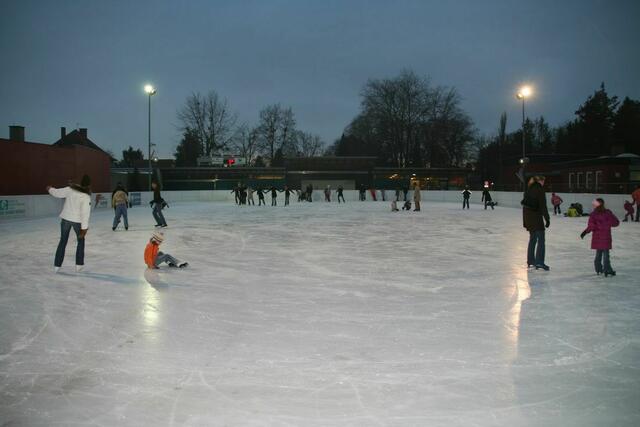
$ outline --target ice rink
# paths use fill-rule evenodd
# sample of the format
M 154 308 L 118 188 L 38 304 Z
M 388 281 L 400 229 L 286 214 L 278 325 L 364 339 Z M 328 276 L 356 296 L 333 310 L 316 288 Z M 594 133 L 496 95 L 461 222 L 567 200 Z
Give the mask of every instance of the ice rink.
M 130 209 L 130 230 L 111 231 L 111 210 L 94 212 L 88 234 L 85 272 L 74 273 L 75 238 L 71 237 L 62 271 L 54 275 L 52 263 L 59 234 L 58 218 L 2 222 L 0 257 L 0 426 L 171 426 L 175 425 L 326 426 L 640 426 L 640 224 L 624 222 L 613 234 L 612 264 L 618 275 L 612 279 L 594 275 L 590 237 L 579 240 L 587 219 L 553 218 L 547 234 L 547 259 L 551 272 L 527 271 L 525 252 L 528 237 L 519 210 L 508 208 L 461 210 L 459 204 L 425 203 L 422 212 L 389 212 L 388 203 L 295 203 L 288 207 L 238 207 L 229 203 L 176 204 L 164 211 L 169 225 L 162 250 L 191 263 L 188 269 L 145 270 L 142 253 L 154 223 L 148 207 Z

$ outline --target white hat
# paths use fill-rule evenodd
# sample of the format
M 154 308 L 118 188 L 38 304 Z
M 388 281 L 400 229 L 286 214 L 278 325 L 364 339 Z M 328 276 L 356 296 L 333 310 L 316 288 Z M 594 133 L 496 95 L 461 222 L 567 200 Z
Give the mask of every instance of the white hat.
M 159 231 L 155 231 L 154 233 L 153 231 L 151 238 L 159 243 L 163 242 L 164 238 L 164 234 L 163 233 Z

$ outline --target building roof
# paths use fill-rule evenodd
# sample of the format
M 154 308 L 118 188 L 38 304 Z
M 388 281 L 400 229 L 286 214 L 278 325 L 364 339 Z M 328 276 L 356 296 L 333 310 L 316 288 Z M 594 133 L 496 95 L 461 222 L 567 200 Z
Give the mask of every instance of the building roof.
M 103 152 L 107 153 L 103 150 L 88 138 L 87 135 L 86 129 L 77 129 L 70 132 L 63 137 L 56 141 L 53 145 L 62 147 L 67 146 L 78 145 L 94 149 Z

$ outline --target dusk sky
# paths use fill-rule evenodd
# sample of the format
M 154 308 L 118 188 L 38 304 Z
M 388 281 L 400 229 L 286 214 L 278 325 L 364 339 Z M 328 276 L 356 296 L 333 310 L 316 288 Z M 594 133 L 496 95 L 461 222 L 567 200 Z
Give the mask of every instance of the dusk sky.
M 102 148 L 113 151 L 118 158 L 128 145 L 147 151 L 147 99 L 142 88 L 149 81 L 159 90 L 152 100 L 152 140 L 158 144 L 160 157 L 171 157 L 180 135 L 176 113 L 190 92 L 214 90 L 228 99 L 242 121 L 256 125 L 261 107 L 278 102 L 295 110 L 299 129 L 319 134 L 327 144 L 333 142 L 359 110 L 360 92 L 367 79 L 393 77 L 405 68 L 430 77 L 433 84 L 456 87 L 463 99 L 463 106 L 481 133 L 495 133 L 502 110 L 507 112 L 510 131 L 520 127 L 520 105 L 513 95 L 521 82 L 530 82 L 536 91 L 526 108 L 529 116 L 544 115 L 553 126 L 573 118 L 574 110 L 604 81 L 610 94 L 640 98 L 640 1 L 285 1 L 46 1 L 3 0 L 0 6 L 0 137 L 8 137 L 8 125 L 24 125 L 28 141 L 52 143 L 59 137 L 59 126 L 88 128 L 89 137 Z

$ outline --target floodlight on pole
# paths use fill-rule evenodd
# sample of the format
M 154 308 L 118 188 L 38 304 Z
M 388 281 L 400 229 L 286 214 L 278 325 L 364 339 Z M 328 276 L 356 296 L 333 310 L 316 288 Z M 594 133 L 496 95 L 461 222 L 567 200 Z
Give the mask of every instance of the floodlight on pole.
M 151 145 L 151 96 L 156 95 L 156 88 L 150 84 L 146 84 L 144 87 L 144 91 L 148 96 L 148 170 L 148 190 L 151 191 L 152 172 Z
M 522 157 L 520 161 L 522 165 L 523 171 L 524 175 L 524 169 L 529 160 L 526 158 L 525 145 L 525 99 L 531 96 L 533 92 L 531 86 L 527 85 L 522 85 L 518 90 L 516 94 L 516 98 L 522 100 Z

